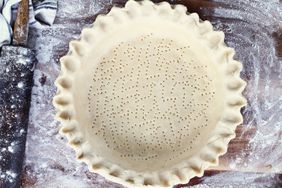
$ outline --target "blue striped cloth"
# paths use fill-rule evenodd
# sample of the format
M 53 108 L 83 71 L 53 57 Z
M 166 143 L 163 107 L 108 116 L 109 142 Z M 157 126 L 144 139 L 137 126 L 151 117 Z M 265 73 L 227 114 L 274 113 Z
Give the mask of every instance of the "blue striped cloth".
M 38 28 L 46 26 L 49 26 L 53 24 L 56 15 L 57 9 L 57 0 L 29 0 L 29 21 L 30 27 L 34 27 Z M 5 44 L 9 44 L 11 43 L 12 35 L 12 29 L 16 16 L 18 5 L 21 0 L 0 0 L 0 48 Z

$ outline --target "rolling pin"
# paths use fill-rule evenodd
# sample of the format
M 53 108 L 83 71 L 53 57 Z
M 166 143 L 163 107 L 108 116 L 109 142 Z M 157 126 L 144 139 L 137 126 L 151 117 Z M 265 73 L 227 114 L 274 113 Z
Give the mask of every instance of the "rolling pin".
M 26 48 L 28 36 L 28 18 L 29 14 L 28 10 L 29 4 L 28 0 L 22 0 L 19 5 L 17 16 L 14 26 L 14 32 L 12 45 L 3 46 L 0 55 L 0 187 L 9 188 L 15 188 L 20 187 L 21 181 L 21 175 L 25 151 L 25 147 L 28 124 L 29 111 L 32 87 L 33 85 L 33 72 L 35 64 L 35 57 L 33 53 L 30 49 Z

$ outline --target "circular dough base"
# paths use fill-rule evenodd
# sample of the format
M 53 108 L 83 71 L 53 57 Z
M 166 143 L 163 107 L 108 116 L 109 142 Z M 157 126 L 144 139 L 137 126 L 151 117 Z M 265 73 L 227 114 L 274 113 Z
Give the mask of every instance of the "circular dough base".
M 209 166 L 218 164 L 218 157 L 226 152 L 228 143 L 235 135 L 235 127 L 243 121 L 240 112 L 241 107 L 245 105 L 245 100 L 241 93 L 245 86 L 245 82 L 240 77 L 241 63 L 233 60 L 234 50 L 224 45 L 224 33 L 213 31 L 210 23 L 200 21 L 197 14 L 186 14 L 185 6 L 177 5 L 172 8 L 167 2 L 156 5 L 149 1 L 136 2 L 129 0 L 124 8 L 113 8 L 107 16 L 98 16 L 93 27 L 82 31 L 81 40 L 70 42 L 70 53 L 61 59 L 62 71 L 55 84 L 58 88 L 58 93 L 54 98 L 54 104 L 58 112 L 57 117 L 63 124 L 61 132 L 67 136 L 72 147 L 76 150 L 77 158 L 87 163 L 91 171 L 96 172 L 111 180 L 125 185 L 143 187 L 151 186 L 156 187 L 165 187 L 180 183 L 187 183 L 193 176 L 201 176 Z
M 208 135 L 215 126 L 223 109 L 218 96 L 219 91 L 215 83 L 221 81 L 212 73 L 216 71 L 209 59 L 199 57 L 194 53 L 196 44 L 189 44 L 183 45 L 172 39 L 167 38 L 159 38 L 157 34 L 150 33 L 135 38 L 129 41 L 120 43 L 108 51 L 98 62 L 91 62 L 91 58 L 86 60 L 85 64 L 96 65 L 91 68 L 87 66 L 81 71 L 85 74 L 78 80 L 87 80 L 86 87 L 79 89 L 81 94 L 79 103 L 88 105 L 82 109 L 78 107 L 76 109 L 89 117 L 89 121 L 84 123 L 87 134 L 87 140 L 93 145 L 100 145 L 96 153 L 121 166 L 136 170 L 158 170 L 189 157 L 200 149 L 206 143 Z M 87 97 L 83 96 L 87 93 Z

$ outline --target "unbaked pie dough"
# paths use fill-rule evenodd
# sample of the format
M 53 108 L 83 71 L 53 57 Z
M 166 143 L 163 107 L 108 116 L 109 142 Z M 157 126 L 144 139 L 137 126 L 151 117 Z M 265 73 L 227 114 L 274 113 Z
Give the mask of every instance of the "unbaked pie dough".
M 234 50 L 225 46 L 223 32 L 213 31 L 212 26 L 209 21 L 201 21 L 196 13 L 188 14 L 186 8 L 181 5 L 172 6 L 167 3 L 154 4 L 149 1 L 136 2 L 128 1 L 123 9 L 115 7 L 106 15 L 98 16 L 92 28 L 83 29 L 80 41 L 71 41 L 69 53 L 61 59 L 61 73 L 55 83 L 58 89 L 58 93 L 54 98 L 54 104 L 58 112 L 57 116 L 62 124 L 61 132 L 67 136 L 71 145 L 76 150 L 77 158 L 87 163 L 91 171 L 96 172 L 113 181 L 132 187 L 165 187 L 180 183 L 187 183 L 193 176 L 201 176 L 209 166 L 218 164 L 218 157 L 226 152 L 228 143 L 235 135 L 235 126 L 243 122 L 239 109 L 246 104 L 241 93 L 245 86 L 245 82 L 239 76 L 242 67 L 241 63 L 233 60 Z

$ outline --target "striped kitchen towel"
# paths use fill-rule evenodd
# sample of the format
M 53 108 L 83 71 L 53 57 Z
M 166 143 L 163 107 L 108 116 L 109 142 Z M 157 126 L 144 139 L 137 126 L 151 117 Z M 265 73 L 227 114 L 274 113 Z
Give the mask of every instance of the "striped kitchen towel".
M 56 15 L 57 9 L 57 0 L 29 0 L 29 19 L 30 27 L 34 27 L 38 28 L 46 26 L 49 26 L 53 24 Z M 18 5 L 21 0 L 0 0 L 0 48 L 5 44 L 9 44 L 11 43 L 12 35 L 12 29 L 14 22 L 16 18 L 16 14 Z

